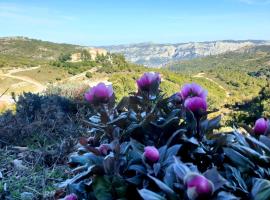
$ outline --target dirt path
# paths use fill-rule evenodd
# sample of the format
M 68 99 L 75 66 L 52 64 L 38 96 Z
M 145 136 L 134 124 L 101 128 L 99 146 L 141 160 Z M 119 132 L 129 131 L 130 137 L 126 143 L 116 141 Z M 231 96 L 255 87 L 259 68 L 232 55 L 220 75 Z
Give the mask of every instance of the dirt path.
M 230 92 L 225 88 L 217 82 L 214 80 L 210 78 L 205 76 L 205 73 L 199 73 L 195 75 L 192 77 L 199 78 L 204 78 L 212 82 L 218 86 L 220 88 L 225 91 L 226 97 L 230 97 Z
M 37 69 L 41 67 L 40 65 L 36 67 L 25 68 L 21 68 L 9 70 L 8 73 L 5 73 L 10 75 L 18 72 L 20 72 L 29 71 Z
M 24 76 L 20 76 L 12 75 L 8 73 L 9 74 L 0 74 L 0 76 L 5 77 L 11 78 L 19 80 L 32 84 L 36 86 L 38 91 L 40 92 L 46 89 L 46 87 L 44 85 L 37 81 L 28 77 Z

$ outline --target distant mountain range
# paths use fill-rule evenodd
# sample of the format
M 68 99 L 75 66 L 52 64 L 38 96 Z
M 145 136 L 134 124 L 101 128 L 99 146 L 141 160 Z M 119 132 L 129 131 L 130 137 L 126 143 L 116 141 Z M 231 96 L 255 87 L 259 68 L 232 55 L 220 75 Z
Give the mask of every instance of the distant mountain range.
M 172 44 L 165 44 L 143 43 L 125 45 L 105 46 L 98 47 L 113 53 L 120 53 L 124 55 L 128 61 L 139 64 L 152 67 L 161 67 L 168 64 L 183 60 L 188 60 L 194 58 L 203 57 L 211 55 L 218 55 L 224 53 L 243 49 L 246 50 L 257 46 L 266 45 L 270 45 L 270 41 L 260 40 L 222 40 L 224 41 L 195 42 Z M 82 46 L 76 45 L 55 43 L 51 42 L 27 38 L 28 37 L 0 37 L 0 57 L 9 56 L 20 58 L 25 58 L 39 60 L 55 60 L 60 54 L 71 53 L 77 53 L 79 49 L 83 49 L 87 46 Z
M 200 42 L 194 42 L 174 44 L 164 44 L 144 43 L 125 45 L 105 46 L 101 47 L 111 52 L 124 54 L 124 55 L 129 61 L 147 66 L 154 67 L 161 67 L 171 62 L 207 56 L 212 55 L 216 55 L 245 48 L 247 48 L 262 45 L 270 45 L 270 41 L 260 40 L 224 40 L 220 41 Z

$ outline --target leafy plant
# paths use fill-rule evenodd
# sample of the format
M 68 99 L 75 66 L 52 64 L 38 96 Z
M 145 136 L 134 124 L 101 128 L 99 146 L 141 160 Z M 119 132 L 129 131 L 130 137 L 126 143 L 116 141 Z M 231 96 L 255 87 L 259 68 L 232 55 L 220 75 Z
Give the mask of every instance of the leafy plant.
M 115 106 L 111 87 L 100 84 L 88 91 L 85 96 L 95 111 L 89 118 L 88 123 L 90 127 L 89 136 L 80 138 L 78 151 L 71 155 L 68 163 L 75 176 L 58 185 L 66 189 L 67 193 L 76 194 L 77 199 L 95 199 L 99 200 L 116 199 L 141 199 L 150 200 L 201 199 L 224 200 L 247 199 L 268 199 L 270 191 L 269 177 L 270 173 L 269 167 L 270 161 L 270 139 L 266 136 L 269 131 L 265 129 L 263 133 L 252 135 L 256 127 L 248 134 L 244 135 L 235 128 L 232 132 L 222 133 L 214 133 L 214 129 L 219 129 L 220 116 L 209 120 L 206 115 L 212 111 L 207 111 L 206 92 L 197 84 L 186 84 L 180 92 L 168 98 L 164 97 L 163 93 L 159 90 L 160 76 L 156 73 L 146 73 L 137 81 L 138 87 L 138 92 L 124 98 Z

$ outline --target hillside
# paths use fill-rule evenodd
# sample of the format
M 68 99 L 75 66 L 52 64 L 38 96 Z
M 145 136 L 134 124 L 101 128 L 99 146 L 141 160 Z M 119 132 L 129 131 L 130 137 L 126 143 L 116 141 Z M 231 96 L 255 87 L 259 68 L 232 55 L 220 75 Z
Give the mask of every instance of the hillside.
M 124 45 L 108 46 L 102 47 L 111 52 L 123 54 L 129 61 L 139 64 L 141 64 L 152 67 L 160 67 L 167 64 L 167 63 L 182 60 L 184 60 L 201 57 L 212 55 L 218 55 L 226 52 L 233 51 L 240 49 L 244 47 L 250 47 L 268 44 L 270 44 L 270 41 L 251 40 L 241 41 L 226 40 L 222 41 L 200 42 L 194 42 L 175 44 L 161 44 L 147 43 Z
M 262 115 L 264 111 L 270 110 L 269 104 L 262 100 L 264 97 L 260 98 L 262 101 L 258 100 L 258 95 L 262 93 L 269 84 L 270 64 L 270 46 L 264 45 L 250 48 L 242 48 L 236 51 L 218 55 L 177 62 L 168 64 L 166 68 L 177 73 L 186 74 L 190 76 L 201 76 L 207 79 L 210 79 L 214 81 L 229 92 L 229 96 L 227 99 L 227 108 L 229 108 L 233 111 L 247 112 L 254 113 L 252 109 L 256 108 L 255 103 L 258 107 L 260 101 L 262 106 L 259 114 L 256 110 L 257 115 Z M 242 117 L 248 115 L 242 113 Z M 239 115 L 239 113 L 234 112 L 234 114 Z M 235 105 L 232 108 L 231 105 Z M 268 111 L 267 117 L 269 115 Z
M 16 94 L 20 94 L 24 91 L 41 92 L 45 89 L 54 87 L 65 88 L 69 87 L 74 89 L 80 85 L 94 85 L 101 81 L 114 85 L 117 92 L 117 99 L 136 91 L 136 84 L 129 84 L 141 75 L 142 72 L 152 70 L 142 66 L 128 62 L 125 59 L 122 55 L 111 53 L 104 55 L 100 55 L 91 59 L 90 51 L 85 51 L 85 48 L 80 46 L 47 42 L 25 38 L 3 38 L 1 48 L 7 51 L 0 51 L 0 64 L 2 60 L 2 72 L 0 72 L 0 81 L 1 85 L 0 94 L 8 90 L 5 97 L 1 97 L 2 101 L 13 101 L 10 96 L 13 91 Z M 221 48 L 222 44 L 233 44 L 239 49 L 232 52 L 228 52 L 217 55 L 206 56 L 170 63 L 164 68 L 154 70 L 163 74 L 163 81 L 161 86 L 165 91 L 168 96 L 178 91 L 182 84 L 189 82 L 197 82 L 204 86 L 209 92 L 209 100 L 213 109 L 222 108 L 227 114 L 232 110 L 227 108 L 237 103 L 251 100 L 268 84 L 265 78 L 269 76 L 270 50 L 270 46 L 262 45 L 265 41 L 252 41 L 254 45 L 248 46 L 243 46 L 252 42 L 250 41 L 224 41 L 220 42 L 199 43 L 201 48 L 205 45 L 212 46 L 212 54 L 215 49 L 213 45 L 217 48 Z M 148 48 L 149 44 L 139 44 L 137 48 Z M 203 55 L 207 55 L 207 51 L 195 51 Z M 79 59 L 71 61 L 74 54 Z M 38 49 L 46 49 L 46 51 L 39 51 Z M 63 93 L 65 96 L 66 89 L 63 89 Z M 153 44 L 152 48 L 159 46 Z M 155 49 L 151 52 L 155 53 Z

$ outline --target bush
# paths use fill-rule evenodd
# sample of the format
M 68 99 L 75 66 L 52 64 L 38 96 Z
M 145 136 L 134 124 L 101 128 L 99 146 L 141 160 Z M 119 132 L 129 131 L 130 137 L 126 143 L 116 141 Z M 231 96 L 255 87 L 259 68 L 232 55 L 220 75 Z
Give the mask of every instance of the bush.
M 4 141 L 9 144 L 16 145 L 22 145 L 33 144 L 39 146 L 44 146 L 50 144 L 54 144 L 65 138 L 77 136 L 83 134 L 86 130 L 79 118 L 81 112 L 86 113 L 87 111 L 82 111 L 77 108 L 77 102 L 71 100 L 54 94 L 50 95 L 41 95 L 29 93 L 24 93 L 18 100 L 16 103 L 16 109 L 14 114 L 10 111 L 5 112 L 4 114 L 0 115 L 0 141 Z
M 92 73 L 91 72 L 87 72 L 85 75 L 86 77 L 90 79 L 91 77 L 92 79 Z
M 183 96 L 183 92 L 166 98 L 157 90 L 147 90 L 143 87 L 139 88 L 138 93 L 124 98 L 115 106 L 111 105 L 109 100 L 113 97 L 103 88 L 96 88 L 88 93 L 90 103 L 95 102 L 94 112 L 89 119 L 89 135 L 79 139 L 80 146 L 77 152 L 71 155 L 68 163 L 76 175 L 58 186 L 66 188 L 67 193 L 73 193 L 80 199 L 95 199 L 99 200 L 108 199 L 158 199 L 162 200 L 169 199 L 220 199 L 265 199 L 270 199 L 270 175 L 269 171 L 270 157 L 270 139 L 264 135 L 254 135 L 252 129 L 248 128 L 249 134 L 244 135 L 235 129 L 231 132 L 214 134 L 214 129 L 219 129 L 220 116 L 207 120 L 207 113 L 195 102 L 207 100 L 197 85 L 190 93 L 186 100 Z M 149 88 L 155 88 L 161 82 L 157 77 L 153 82 Z M 140 79 L 147 84 L 149 79 Z M 96 99 L 97 98 L 104 98 L 102 103 Z M 96 94 L 100 91 L 108 96 Z

